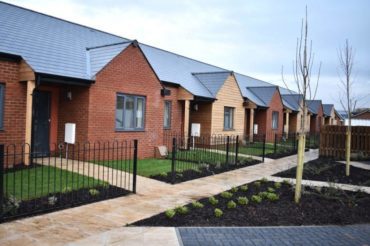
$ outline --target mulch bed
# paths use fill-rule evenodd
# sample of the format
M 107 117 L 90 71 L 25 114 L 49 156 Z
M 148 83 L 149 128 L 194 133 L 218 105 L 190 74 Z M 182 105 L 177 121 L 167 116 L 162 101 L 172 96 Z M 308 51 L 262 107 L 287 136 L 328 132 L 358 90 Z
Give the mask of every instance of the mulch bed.
M 25 217 L 33 215 L 40 214 L 72 207 L 79 206 L 85 204 L 103 200 L 126 195 L 130 194 L 131 192 L 122 188 L 117 187 L 109 185 L 104 187 L 100 186 L 93 188 L 94 189 L 99 191 L 97 195 L 93 195 L 89 192 L 92 188 L 84 188 L 76 190 L 69 192 L 60 192 L 43 197 L 29 200 L 17 201 L 14 203 L 14 199 L 11 205 L 4 207 L 6 210 L 4 214 L 4 221 L 8 221 L 20 217 Z M 14 204 L 16 203 L 18 204 L 18 208 L 15 209 Z M 9 200 L 7 198 L 5 203 L 9 204 Z M 13 210 L 7 209 L 8 208 L 13 208 Z
M 321 158 L 305 163 L 304 166 L 303 179 L 332 182 L 337 183 L 350 184 L 355 185 L 366 186 L 370 186 L 370 170 L 367 170 L 351 166 L 350 171 L 350 175 L 348 178 L 345 174 L 345 165 L 334 160 L 325 158 Z M 290 178 L 295 178 L 296 174 L 296 168 L 291 168 L 291 169 L 275 174 L 274 176 Z
M 279 200 L 273 202 L 265 199 L 259 204 L 251 202 L 251 196 L 261 191 L 265 191 L 268 187 L 273 187 L 273 182 L 262 183 L 259 189 L 252 184 L 248 184 L 249 188 L 246 192 L 240 190 L 234 193 L 231 199 L 222 198 L 220 195 L 214 197 L 220 201 L 217 205 L 211 205 L 207 198 L 199 200 L 204 206 L 203 208 L 193 208 L 191 204 L 185 205 L 189 208 L 189 212 L 185 215 L 177 213 L 173 218 L 167 218 L 164 213 L 159 214 L 132 224 L 134 226 L 172 226 L 176 227 L 181 226 L 272 226 L 295 225 L 323 225 L 334 224 L 338 225 L 366 223 L 370 223 L 370 194 L 347 192 L 330 188 L 323 188 L 319 190 L 306 188 L 299 204 L 295 204 L 293 200 L 294 190 L 290 184 L 284 184 L 274 192 L 279 195 Z M 246 196 L 249 200 L 249 205 L 238 205 L 233 209 L 228 209 L 226 205 L 229 200 L 236 201 L 239 196 Z M 215 207 L 223 210 L 223 215 L 217 218 L 214 214 Z
M 262 162 L 258 160 L 250 159 L 252 160 L 238 162 L 237 166 L 232 164 L 226 165 L 213 165 L 209 164 L 205 165 L 202 164 L 202 167 L 198 169 L 198 171 L 191 169 L 185 170 L 181 172 L 176 171 L 176 177 L 174 183 L 179 183 L 199 178 L 213 175 L 245 167 L 251 166 Z M 172 183 L 172 174 L 173 173 L 169 172 L 165 174 L 167 175 L 159 174 L 155 175 L 151 175 L 150 178 L 169 183 Z M 201 164 L 180 161 L 178 162 L 179 168 L 184 168 L 189 167 L 187 168 L 195 167 Z

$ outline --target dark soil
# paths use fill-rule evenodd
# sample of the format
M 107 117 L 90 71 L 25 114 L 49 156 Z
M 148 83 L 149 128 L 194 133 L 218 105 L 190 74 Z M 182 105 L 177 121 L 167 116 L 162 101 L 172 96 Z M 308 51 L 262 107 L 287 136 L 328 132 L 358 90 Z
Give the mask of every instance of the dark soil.
M 330 159 L 320 158 L 315 160 L 308 162 L 304 164 L 303 179 L 307 179 L 311 180 L 332 182 L 339 183 L 356 185 L 365 186 L 370 186 L 370 170 L 365 170 L 360 168 L 352 167 L 350 169 L 350 175 L 348 178 L 345 174 L 345 165 Z M 274 176 L 284 177 L 289 178 L 295 178 L 296 174 L 296 168 L 292 168 L 283 172 L 275 174 Z
M 9 203 L 9 199 L 6 199 L 5 203 L 9 205 L 4 205 L 4 215 L 5 221 L 11 220 L 20 217 L 25 217 L 37 214 L 40 214 L 72 207 L 79 206 L 85 204 L 103 200 L 126 195 L 130 194 L 131 192 L 127 190 L 114 186 L 100 186 L 94 188 L 99 191 L 99 195 L 94 195 L 90 194 L 89 190 L 93 188 L 84 188 L 74 191 L 62 193 L 62 192 L 51 194 L 47 196 L 30 200 L 18 201 L 14 203 L 14 202 Z M 18 202 L 18 207 L 13 205 Z
M 274 202 L 263 199 L 261 203 L 257 204 L 251 201 L 251 196 L 261 191 L 265 191 L 268 187 L 273 187 L 273 182 L 263 183 L 259 189 L 250 184 L 247 193 L 240 190 L 234 194 L 231 199 L 222 198 L 220 195 L 214 196 L 220 201 L 215 207 L 209 203 L 208 198 L 199 200 L 205 206 L 202 208 L 193 208 L 191 204 L 186 205 L 189 209 L 188 213 L 184 215 L 178 213 L 171 219 L 166 217 L 165 212 L 132 224 L 135 226 L 239 226 L 272 226 L 295 225 L 323 225 L 334 224 L 338 225 L 368 223 L 370 222 L 370 194 L 347 192 L 328 188 L 317 190 L 307 188 L 302 196 L 300 204 L 295 204 L 293 200 L 294 191 L 289 184 L 282 184 L 281 188 L 275 190 L 280 198 Z M 238 205 L 233 209 L 228 209 L 226 205 L 229 200 L 233 200 L 236 202 L 239 196 L 247 196 L 249 200 L 249 205 Z M 223 215 L 219 218 L 215 217 L 214 212 L 215 208 L 219 208 L 223 211 Z
M 250 159 L 252 160 L 244 161 L 240 162 L 235 165 L 234 164 L 224 165 L 213 165 L 209 164 L 204 167 L 197 169 L 199 170 L 190 169 L 179 172 L 180 171 L 176 171 L 176 175 L 174 183 L 179 183 L 199 178 L 213 175 L 245 167 L 250 166 L 260 163 L 262 161 Z M 169 183 L 173 181 L 171 172 L 167 172 L 166 176 L 161 174 L 155 175 L 151 175 L 150 178 Z M 179 162 L 179 168 L 183 169 L 182 165 L 186 166 L 190 168 L 200 164 L 196 163 L 192 163 L 186 164 L 183 162 Z

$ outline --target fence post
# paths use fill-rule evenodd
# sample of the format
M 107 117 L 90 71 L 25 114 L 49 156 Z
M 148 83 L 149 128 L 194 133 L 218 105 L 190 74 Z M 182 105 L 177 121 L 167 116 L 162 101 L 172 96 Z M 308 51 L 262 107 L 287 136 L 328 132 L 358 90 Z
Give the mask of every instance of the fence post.
M 136 193 L 137 175 L 137 166 L 138 150 L 138 141 L 136 138 L 134 141 L 134 152 L 133 169 L 133 193 Z
M 274 137 L 274 155 L 276 155 L 277 147 L 277 135 L 275 132 Z
M 176 154 L 177 149 L 176 138 L 173 138 L 172 149 L 172 155 L 171 172 L 171 183 L 174 184 L 175 182 L 176 175 L 175 170 Z
M 264 162 L 265 158 L 265 152 L 266 138 L 266 134 L 264 134 L 263 137 L 263 142 L 262 157 L 262 162 Z
M 226 165 L 228 165 L 229 161 L 229 149 L 230 145 L 229 147 L 230 142 L 230 138 L 231 137 L 227 136 L 226 151 Z
M 3 219 L 3 213 L 4 195 L 4 174 L 5 176 L 4 169 L 4 146 L 2 143 L 0 146 L 0 223 Z
M 237 135 L 236 138 L 235 153 L 235 166 L 238 162 L 238 158 L 239 148 L 239 135 Z

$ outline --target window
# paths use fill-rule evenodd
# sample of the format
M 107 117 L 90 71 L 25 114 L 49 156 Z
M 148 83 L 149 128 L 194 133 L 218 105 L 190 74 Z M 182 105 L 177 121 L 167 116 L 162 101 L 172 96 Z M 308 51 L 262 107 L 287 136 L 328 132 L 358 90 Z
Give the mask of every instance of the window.
M 234 108 L 230 107 L 225 107 L 224 110 L 224 129 L 227 130 L 231 130 L 233 129 L 234 115 Z
M 278 122 L 279 116 L 279 112 L 275 111 L 273 111 L 272 114 L 272 129 L 278 129 Z
M 165 129 L 169 129 L 171 126 L 171 101 L 165 101 L 164 114 L 164 127 Z
M 145 102 L 145 97 L 121 94 L 117 94 L 116 115 L 116 130 L 144 130 L 144 124 Z
M 3 125 L 4 111 L 4 94 L 5 88 L 4 84 L 0 84 L 0 129 L 3 129 Z

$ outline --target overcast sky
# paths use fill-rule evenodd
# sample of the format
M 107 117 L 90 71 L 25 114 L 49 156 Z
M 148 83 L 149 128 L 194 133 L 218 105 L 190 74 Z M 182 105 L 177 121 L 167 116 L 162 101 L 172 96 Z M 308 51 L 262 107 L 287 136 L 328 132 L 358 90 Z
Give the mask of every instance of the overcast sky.
M 215 65 L 283 86 L 281 75 L 283 65 L 287 80 L 292 71 L 292 62 L 294 58 L 296 42 L 300 32 L 301 23 L 306 3 L 308 7 L 309 36 L 313 43 L 315 58 L 313 75 L 315 76 L 319 62 L 322 61 L 322 66 L 317 98 L 322 99 L 324 103 L 334 103 L 340 111 L 339 99 L 341 92 L 338 75 L 339 71 L 338 52 L 348 38 L 355 51 L 354 76 L 355 84 L 353 88 L 355 96 L 360 99 L 358 106 L 370 108 L 370 0 L 353 1 L 345 0 L 307 1 L 276 1 L 217 0 L 199 1 L 160 0 L 152 1 L 138 0 L 134 1 L 116 0 L 91 0 L 87 1 L 65 0 L 52 1 L 48 0 L 13 0 L 8 2 L 112 33 L 171 51 Z M 296 89 L 293 82 L 289 87 Z

